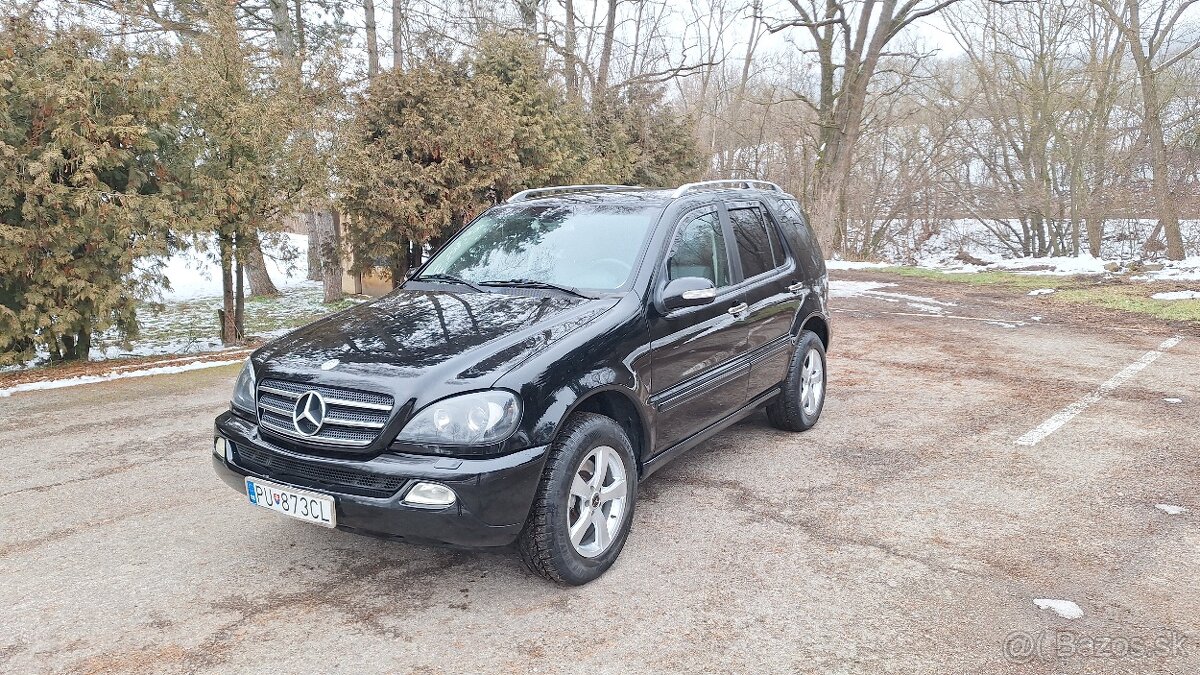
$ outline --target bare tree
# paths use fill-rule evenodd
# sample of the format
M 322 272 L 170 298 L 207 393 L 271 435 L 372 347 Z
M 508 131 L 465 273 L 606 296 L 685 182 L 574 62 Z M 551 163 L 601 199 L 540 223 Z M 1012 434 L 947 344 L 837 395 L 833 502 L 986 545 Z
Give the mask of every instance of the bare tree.
M 1152 192 L 1159 222 L 1149 240 L 1155 239 L 1160 231 L 1165 235 L 1168 259 L 1181 260 L 1185 255 L 1176 202 L 1177 196 L 1172 193 L 1171 170 L 1164 118 L 1168 99 L 1164 91 L 1165 74 L 1175 65 L 1195 52 L 1200 46 L 1200 42 L 1192 28 L 1181 23 L 1188 11 L 1199 0 L 1156 0 L 1148 4 L 1138 0 L 1091 0 L 1119 26 L 1128 44 L 1131 57 L 1135 65 L 1141 90 L 1143 117 L 1143 130 L 1149 145 Z M 1145 9 L 1148 16 L 1142 17 Z
M 917 21 L 936 14 L 961 0 L 787 0 L 792 12 L 790 16 L 768 18 L 769 30 L 776 32 L 788 29 L 800 29 L 806 32 L 810 44 L 807 48 L 817 59 L 819 71 L 816 93 L 803 97 L 816 112 L 821 131 L 817 147 L 817 162 L 811 218 L 820 238 L 827 248 L 840 248 L 844 241 L 843 200 L 850 177 L 872 84 L 888 48 L 905 29 Z

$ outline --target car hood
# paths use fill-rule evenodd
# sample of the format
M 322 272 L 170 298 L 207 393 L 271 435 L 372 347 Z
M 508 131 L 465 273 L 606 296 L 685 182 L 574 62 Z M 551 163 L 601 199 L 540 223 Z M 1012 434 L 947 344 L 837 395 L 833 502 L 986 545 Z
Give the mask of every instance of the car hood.
M 261 348 L 254 356 L 262 377 L 277 377 L 299 381 L 316 381 L 333 385 L 360 386 L 391 391 L 403 400 L 414 393 L 414 378 L 430 383 L 446 383 L 466 389 L 490 386 L 504 373 L 542 348 L 611 309 L 620 298 L 589 299 L 566 296 L 541 296 L 483 292 L 421 291 L 403 289 L 300 328 Z

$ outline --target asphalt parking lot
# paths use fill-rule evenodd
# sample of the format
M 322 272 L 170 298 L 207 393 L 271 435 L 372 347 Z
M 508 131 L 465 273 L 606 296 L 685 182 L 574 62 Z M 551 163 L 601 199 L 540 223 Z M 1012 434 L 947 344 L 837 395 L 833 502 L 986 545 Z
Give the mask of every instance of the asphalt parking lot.
M 827 406 L 817 428 L 797 435 L 776 431 L 758 414 L 679 459 L 643 484 L 630 540 L 613 570 L 588 587 L 561 589 L 527 573 L 512 552 L 462 552 L 391 543 L 318 528 L 252 508 L 213 474 L 208 458 L 212 418 L 226 406 L 236 366 L 15 395 L 0 401 L 0 608 L 0 672 L 239 672 L 266 670 L 330 672 L 865 672 L 1200 672 L 1200 435 L 1200 337 L 1160 324 L 1131 324 L 1100 315 L 1054 315 L 1034 298 L 1006 301 L 969 289 L 898 280 L 894 287 L 848 273 L 839 282 Z M 1083 613 L 1074 620 L 1035 605 L 1036 598 L 1073 601 Z

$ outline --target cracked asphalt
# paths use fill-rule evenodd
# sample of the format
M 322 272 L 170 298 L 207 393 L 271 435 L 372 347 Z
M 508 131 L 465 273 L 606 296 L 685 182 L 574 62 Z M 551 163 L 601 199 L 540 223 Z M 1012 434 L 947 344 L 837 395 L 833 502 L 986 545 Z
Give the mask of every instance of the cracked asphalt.
M 208 457 L 212 418 L 226 406 L 236 366 L 15 395 L 0 402 L 0 672 L 244 672 L 252 670 L 331 672 L 933 672 L 1200 672 L 1200 438 L 1200 336 L 1165 324 L 1132 321 L 1109 314 L 1059 314 L 1037 298 L 998 297 L 979 289 L 842 273 L 841 278 L 895 281 L 888 293 L 929 297 L 953 306 L 872 295 L 836 298 L 828 400 L 821 423 L 807 434 L 779 433 L 758 413 L 682 457 L 643 484 L 631 536 L 618 563 L 600 580 L 582 588 L 558 588 L 527 573 L 513 552 L 459 552 L 399 544 L 330 531 L 252 508 L 213 474 Z M 1034 447 L 1014 441 L 1174 335 L 1186 336 L 1151 364 Z M 1084 613 L 1073 621 L 1034 606 L 1037 598 L 1072 600 Z M 1156 504 L 1182 506 L 1185 512 L 1170 516 Z

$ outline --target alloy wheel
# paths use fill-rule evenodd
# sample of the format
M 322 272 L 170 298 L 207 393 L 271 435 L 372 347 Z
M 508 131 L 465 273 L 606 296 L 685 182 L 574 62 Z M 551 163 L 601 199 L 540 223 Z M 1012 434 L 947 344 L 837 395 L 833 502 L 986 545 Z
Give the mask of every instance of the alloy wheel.
M 819 354 L 816 349 L 809 349 L 805 356 L 802 366 L 801 381 L 801 404 L 805 415 L 812 416 L 820 409 L 825 388 L 823 363 Z
M 629 490 L 625 466 L 619 453 L 610 446 L 603 445 L 592 449 L 584 457 L 573 476 L 568 505 L 568 535 L 575 550 L 583 557 L 590 558 L 600 555 L 609 548 L 623 526 Z

